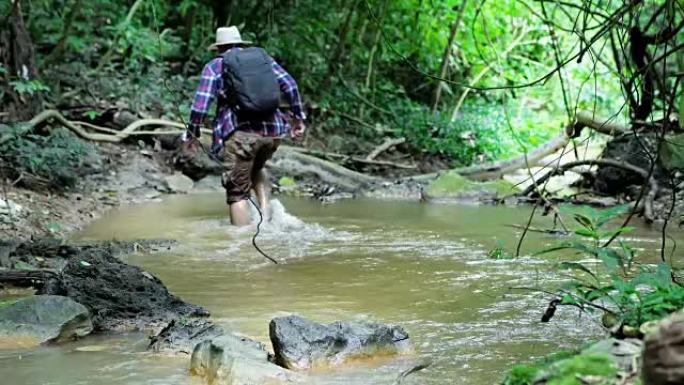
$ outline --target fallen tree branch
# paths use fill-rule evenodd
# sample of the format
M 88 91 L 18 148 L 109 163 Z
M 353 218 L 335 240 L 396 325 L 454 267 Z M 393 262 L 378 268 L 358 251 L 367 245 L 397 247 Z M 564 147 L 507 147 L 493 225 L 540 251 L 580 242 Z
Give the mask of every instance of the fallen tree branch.
M 515 158 L 459 168 L 451 170 L 471 180 L 481 180 L 496 179 L 500 178 L 504 175 L 521 168 L 534 166 L 543 158 L 554 153 L 567 145 L 570 139 L 579 136 L 583 128 L 590 128 L 598 132 L 609 135 L 617 135 L 631 132 L 628 128 L 624 126 L 604 120 L 593 117 L 591 113 L 586 111 L 579 111 L 576 115 L 574 121 L 566 126 L 565 131 L 536 148 L 524 155 Z M 425 182 L 433 179 L 437 177 L 439 173 L 432 173 L 406 178 L 414 181 Z
M 527 156 L 523 155 L 512 159 L 501 160 L 483 164 L 458 168 L 451 170 L 471 180 L 480 180 L 497 179 L 506 174 L 524 167 L 536 165 L 539 160 L 563 148 L 569 142 L 569 138 L 564 132 L 553 138 L 531 151 L 527 153 Z M 408 179 L 416 181 L 428 181 L 437 177 L 438 173 L 427 174 L 410 177 Z
M 349 161 L 362 164 L 390 167 L 405 169 L 416 169 L 418 166 L 407 164 L 398 163 L 387 161 L 369 160 L 365 158 L 356 157 L 338 153 L 326 152 L 296 147 L 292 147 L 290 150 L 317 157 L 341 159 L 343 161 Z
M 44 283 L 46 281 L 51 278 L 57 277 L 57 273 L 50 270 L 27 270 L 11 269 L 9 270 L 0 270 L 0 283 L 5 283 L 20 287 L 41 287 Z
M 594 117 L 592 113 L 588 111 L 578 111 L 575 118 L 574 124 L 570 125 L 566 127 L 567 135 L 573 138 L 578 137 L 581 133 L 582 129 L 587 127 L 604 134 L 613 136 L 632 132 L 628 128 L 619 124 L 611 122 L 609 121 Z
M 312 174 L 326 183 L 334 184 L 350 190 L 355 190 L 364 185 L 370 184 L 383 181 L 382 179 L 350 170 L 335 163 L 300 152 L 296 148 L 288 146 L 280 146 L 274 157 L 266 164 L 271 168 L 279 169 L 287 174 Z
M 371 151 L 365 159 L 369 161 L 373 160 L 382 153 L 390 149 L 391 148 L 406 142 L 406 138 L 399 138 L 393 139 L 388 137 L 384 142 Z

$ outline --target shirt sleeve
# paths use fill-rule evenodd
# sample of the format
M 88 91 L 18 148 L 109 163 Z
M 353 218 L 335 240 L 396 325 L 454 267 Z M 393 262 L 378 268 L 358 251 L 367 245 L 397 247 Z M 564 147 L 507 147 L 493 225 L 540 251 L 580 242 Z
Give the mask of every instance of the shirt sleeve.
M 276 75 L 281 91 L 285 96 L 291 111 L 296 119 L 303 120 L 306 118 L 303 108 L 302 103 L 297 84 L 293 77 L 281 66 L 274 60 L 272 62 L 273 69 Z
M 191 107 L 190 120 L 190 132 L 198 138 L 200 134 L 200 129 L 205 118 L 208 113 L 212 103 L 216 97 L 221 73 L 215 69 L 215 60 L 207 64 L 204 68 L 201 75 L 199 84 Z

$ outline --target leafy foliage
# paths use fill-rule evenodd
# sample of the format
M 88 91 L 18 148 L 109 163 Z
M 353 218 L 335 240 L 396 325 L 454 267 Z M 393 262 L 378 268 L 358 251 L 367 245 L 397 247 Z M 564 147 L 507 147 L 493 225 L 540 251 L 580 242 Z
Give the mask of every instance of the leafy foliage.
M 540 3 L 525 4 L 514 0 L 467 4 L 459 15 L 461 1 L 383 0 L 268 2 L 253 0 L 239 2 L 210 0 L 128 1 L 37 0 L 27 3 L 28 26 L 38 49 L 39 67 L 50 91 L 29 86 L 26 91 L 45 92 L 57 100 L 62 92 L 83 87 L 83 75 L 93 80 L 78 94 L 79 102 L 89 99 L 115 101 L 136 111 L 178 119 L 185 114 L 202 65 L 214 55 L 206 50 L 217 25 L 239 25 L 244 36 L 269 50 L 298 80 L 311 110 L 313 142 L 332 150 L 367 154 L 368 148 L 389 134 L 407 138 L 407 146 L 413 153 L 440 157 L 455 166 L 515 155 L 550 138 L 566 121 L 563 91 L 572 95 L 571 107 L 590 108 L 600 115 L 614 115 L 623 102 L 619 79 L 607 69 L 589 61 L 569 63 L 563 74 L 568 80 L 565 90 L 555 76 L 534 88 L 465 93 L 465 84 L 479 87 L 506 86 L 540 78 L 557 64 L 551 52 L 548 27 L 540 16 Z M 562 28 L 572 28 L 579 11 L 552 6 L 549 17 L 557 27 L 559 50 L 570 53 L 580 39 Z M 446 82 L 439 83 L 427 74 L 438 74 L 449 35 L 449 27 L 458 18 L 461 23 L 446 63 Z M 444 90 L 435 112 L 432 108 L 435 88 Z M 620 5 L 611 2 L 602 6 L 607 14 Z M 463 96 L 464 103 L 456 112 L 454 107 Z M 63 10 L 61 17 L 55 17 L 54 9 Z
M 520 365 L 516 365 L 511 368 L 506 375 L 501 385 L 532 385 L 537 376 L 541 373 L 542 370 L 558 362 L 572 357 L 576 355 L 579 351 L 566 350 L 568 351 L 561 351 L 548 355 L 529 364 Z
M 21 177 L 22 172 L 29 173 L 42 179 L 48 186 L 60 189 L 74 186 L 78 181 L 80 176 L 90 172 L 100 167 L 101 159 L 94 145 L 81 140 L 69 132 L 61 129 L 54 129 L 46 135 L 31 134 L 27 135 L 17 135 L 15 139 L 0 147 L 3 158 L 8 160 L 18 168 L 14 171 Z
M 602 210 L 586 207 L 574 213 L 574 219 L 579 226 L 574 230 L 579 239 L 564 242 L 542 251 L 541 254 L 562 250 L 573 250 L 582 257 L 590 257 L 601 262 L 599 266 L 589 261 L 565 261 L 558 264 L 559 270 L 571 272 L 572 276 L 571 280 L 557 290 L 562 304 L 576 306 L 589 311 L 601 310 L 614 319 L 615 326 L 628 326 L 637 328 L 645 322 L 661 319 L 676 310 L 684 307 L 684 288 L 673 280 L 673 273 L 671 267 L 665 263 L 655 265 L 641 265 L 636 262 L 636 250 L 620 240 L 618 247 L 610 247 L 600 243 L 605 239 L 619 236 L 633 229 L 626 227 L 619 227 L 615 229 L 605 229 L 612 219 L 628 210 L 628 206 L 617 206 L 613 208 Z

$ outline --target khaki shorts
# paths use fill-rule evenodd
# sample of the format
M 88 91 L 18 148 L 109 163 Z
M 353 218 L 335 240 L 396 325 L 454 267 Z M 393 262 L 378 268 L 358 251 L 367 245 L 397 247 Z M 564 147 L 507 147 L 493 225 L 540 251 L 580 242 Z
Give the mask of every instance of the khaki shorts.
M 222 175 L 222 184 L 226 191 L 226 198 L 228 205 L 246 199 L 250 196 L 250 191 L 264 166 L 267 160 L 271 158 L 279 146 L 281 139 L 273 137 L 265 137 L 249 132 L 235 131 L 224 144 L 220 157 L 225 169 Z

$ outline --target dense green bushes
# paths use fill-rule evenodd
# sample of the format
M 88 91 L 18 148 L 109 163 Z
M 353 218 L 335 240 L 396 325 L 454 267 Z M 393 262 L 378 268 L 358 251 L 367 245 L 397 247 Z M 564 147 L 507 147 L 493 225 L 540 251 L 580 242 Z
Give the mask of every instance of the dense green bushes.
M 45 135 L 28 134 L 24 135 L 16 135 L 15 139 L 9 141 L 0 147 L 3 159 L 13 165 L 11 172 L 15 175 L 9 175 L 25 185 L 39 185 L 59 190 L 76 186 L 81 176 L 85 175 L 101 168 L 101 158 L 95 146 L 81 140 L 66 130 L 60 129 L 54 129 Z M 16 130 L 17 127 L 6 129 L 9 131 Z
M 546 25 L 539 16 L 539 4 L 526 5 L 514 0 L 467 4 L 460 12 L 461 1 L 383 0 L 303 0 L 296 2 L 227 1 L 209 0 L 123 1 L 37 0 L 23 4 L 27 23 L 37 49 L 38 63 L 48 90 L 41 88 L 49 101 L 58 106 L 81 105 L 105 106 L 114 104 L 147 114 L 179 119 L 176 109 L 186 115 L 201 66 L 214 55 L 206 50 L 217 24 L 239 24 L 245 37 L 268 49 L 299 81 L 306 101 L 312 112 L 315 139 L 310 143 L 335 149 L 335 137 L 359 139 L 347 141 L 343 151 L 361 153 L 387 135 L 406 136 L 409 148 L 416 154 L 438 155 L 457 165 L 515 155 L 553 135 L 567 119 L 563 93 L 568 93 L 568 108 L 596 108 L 599 115 L 613 115 L 623 102 L 619 81 L 609 69 L 598 67 L 590 60 L 570 63 L 562 73 L 566 80 L 563 88 L 556 75 L 532 88 L 465 93 L 465 86 L 509 86 L 537 79 L 555 67 Z M 558 49 L 571 53 L 580 38 L 562 29 L 572 25 L 575 10 L 559 10 L 555 4 L 549 12 L 557 26 Z M 439 75 L 450 30 L 455 20 L 460 22 L 447 58 L 440 102 L 434 100 L 437 81 L 431 75 Z M 619 5 L 610 3 L 606 10 Z M 0 13 L 7 12 L 0 4 Z

